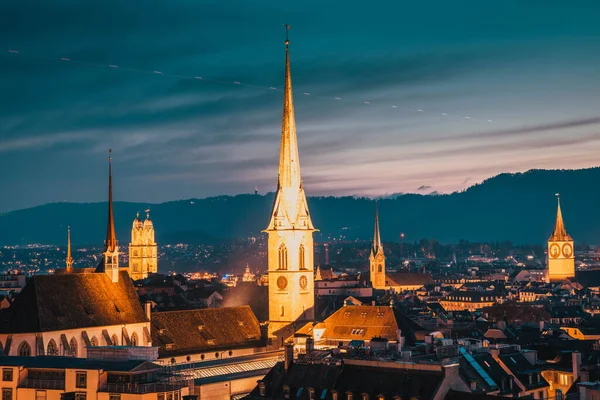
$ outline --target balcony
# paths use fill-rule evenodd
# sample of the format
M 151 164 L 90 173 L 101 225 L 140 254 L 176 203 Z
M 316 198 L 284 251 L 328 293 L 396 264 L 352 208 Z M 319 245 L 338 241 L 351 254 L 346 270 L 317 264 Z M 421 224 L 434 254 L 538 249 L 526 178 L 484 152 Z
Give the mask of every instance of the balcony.
M 37 389 L 60 390 L 65 390 L 65 380 L 53 380 L 31 379 L 25 379 L 18 387 L 25 388 Z
M 153 383 L 108 383 L 101 387 L 99 391 L 104 392 L 117 393 L 140 394 L 177 391 L 184 387 L 184 384 Z

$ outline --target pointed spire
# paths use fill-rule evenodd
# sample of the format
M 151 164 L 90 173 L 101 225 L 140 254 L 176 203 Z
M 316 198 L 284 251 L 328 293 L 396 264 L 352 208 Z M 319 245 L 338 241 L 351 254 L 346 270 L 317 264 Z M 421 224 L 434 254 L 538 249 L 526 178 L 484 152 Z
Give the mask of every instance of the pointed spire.
M 550 239 L 550 240 L 554 241 L 558 241 L 571 240 L 571 237 L 567 233 L 565 228 L 561 210 L 560 201 L 560 196 L 557 192 L 556 196 L 557 198 L 557 213 L 554 231 Z
M 105 251 L 114 251 L 117 245 L 114 223 L 113 205 L 112 196 L 112 158 L 111 154 L 113 149 L 109 149 L 109 188 L 108 211 L 108 217 L 107 234 L 105 242 Z
M 68 246 L 66 262 L 66 271 L 67 273 L 72 272 L 73 259 L 71 255 L 71 244 L 70 225 L 68 228 Z
M 378 203 L 376 200 L 375 207 L 375 214 L 374 235 L 372 253 L 377 254 L 382 247 L 379 224 L 378 211 Z
M 293 101 L 292 86 L 290 67 L 289 45 L 288 32 L 290 27 L 286 23 L 286 39 L 285 43 L 286 47 L 285 75 L 284 92 L 284 101 L 282 127 L 282 134 L 280 154 L 279 175 L 279 179 L 278 184 L 280 188 L 285 189 L 292 188 L 297 189 L 301 186 L 301 181 L 298 149 Z

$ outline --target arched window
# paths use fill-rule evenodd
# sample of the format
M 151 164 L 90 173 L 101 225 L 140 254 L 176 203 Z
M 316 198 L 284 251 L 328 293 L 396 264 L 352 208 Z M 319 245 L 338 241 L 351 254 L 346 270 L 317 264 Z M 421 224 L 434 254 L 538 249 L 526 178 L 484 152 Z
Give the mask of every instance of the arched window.
M 24 341 L 19 345 L 18 350 L 18 355 L 21 356 L 31 356 L 31 348 L 28 342 Z
M 91 346 L 98 346 L 98 340 L 94 335 L 91 339 Z
M 53 338 L 51 339 L 48 344 L 47 347 L 47 355 L 51 356 L 55 356 L 59 355 L 59 350 L 57 345 Z
M 69 345 L 71 353 L 74 357 L 77 357 L 77 350 L 78 350 L 77 346 L 77 342 L 75 338 L 73 336 L 72 339 L 70 341 Z
M 115 334 L 113 334 L 112 339 L 112 344 L 113 346 L 117 346 L 119 345 L 119 341 L 117 335 Z
M 304 245 L 300 245 L 299 250 L 299 268 L 300 270 L 304 270 L 306 269 L 305 258 L 305 250 Z
M 134 346 L 138 346 L 138 338 L 137 333 L 134 332 L 131 336 L 131 345 Z
M 381 274 L 382 270 L 382 265 L 379 265 L 378 268 L 378 272 L 380 272 Z
M 285 245 L 281 244 L 279 248 L 279 270 L 287 270 L 287 249 Z

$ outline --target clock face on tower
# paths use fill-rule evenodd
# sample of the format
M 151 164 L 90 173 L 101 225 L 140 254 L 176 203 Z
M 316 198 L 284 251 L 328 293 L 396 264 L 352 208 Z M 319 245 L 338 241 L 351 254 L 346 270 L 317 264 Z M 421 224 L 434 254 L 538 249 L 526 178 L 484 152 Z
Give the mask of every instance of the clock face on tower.
M 573 253 L 573 249 L 571 244 L 569 243 L 565 243 L 562 248 L 562 252 L 564 256 L 564 257 L 569 258 L 571 257 Z
M 300 277 L 299 283 L 301 290 L 306 290 L 308 285 L 308 281 L 306 275 L 305 277 L 304 275 Z
M 549 251 L 550 255 L 550 257 L 555 258 L 559 257 L 561 251 L 560 247 L 557 243 L 553 243 L 550 247 Z
M 284 276 L 280 276 L 277 280 L 277 285 L 280 290 L 285 290 L 287 287 L 287 280 Z

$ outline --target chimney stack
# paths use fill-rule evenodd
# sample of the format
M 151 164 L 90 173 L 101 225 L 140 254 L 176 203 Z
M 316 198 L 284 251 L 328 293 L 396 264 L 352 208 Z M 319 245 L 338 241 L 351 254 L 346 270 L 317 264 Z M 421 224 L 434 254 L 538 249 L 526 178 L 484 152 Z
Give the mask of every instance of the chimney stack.
M 151 322 L 151 313 L 152 303 L 149 301 L 148 301 L 144 303 L 144 308 L 146 316 L 149 322 L 150 320 Z
M 580 352 L 574 351 L 572 354 L 572 367 L 573 379 L 574 381 L 578 379 L 578 378 L 581 374 L 581 369 L 582 357 Z
M 292 344 L 286 344 L 284 348 L 284 369 L 287 373 L 289 369 L 293 362 L 294 352 L 294 348 Z

